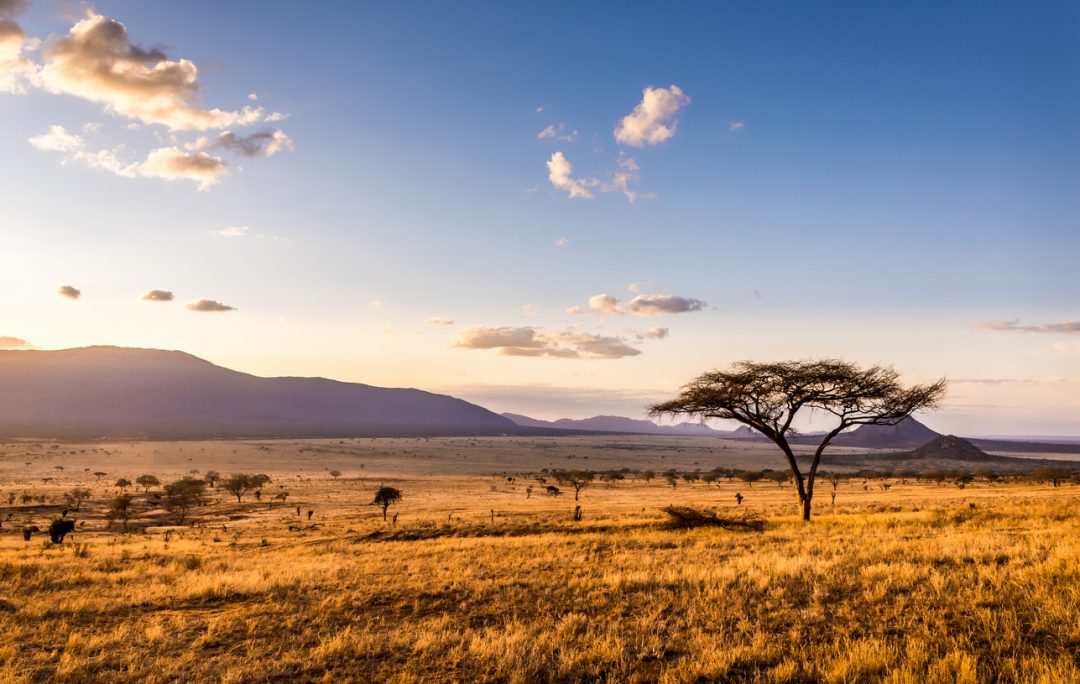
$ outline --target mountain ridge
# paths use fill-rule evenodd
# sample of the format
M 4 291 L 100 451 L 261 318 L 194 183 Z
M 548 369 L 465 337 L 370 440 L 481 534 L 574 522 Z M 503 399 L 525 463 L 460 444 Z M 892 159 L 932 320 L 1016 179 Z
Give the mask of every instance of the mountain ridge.
M 114 438 L 182 438 L 458 435 L 519 433 L 516 424 L 486 409 L 454 397 L 409 388 L 387 388 L 315 377 L 261 377 L 226 368 L 182 351 L 99 346 L 55 351 L 30 350 L 0 351 L 0 437 Z

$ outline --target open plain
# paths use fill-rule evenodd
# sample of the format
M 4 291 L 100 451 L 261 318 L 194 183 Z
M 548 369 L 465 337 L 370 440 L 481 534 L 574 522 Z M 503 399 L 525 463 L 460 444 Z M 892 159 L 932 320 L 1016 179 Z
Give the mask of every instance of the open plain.
M 1056 682 L 1080 679 L 1080 487 L 1014 476 L 934 481 L 908 476 L 847 476 L 819 482 L 813 523 L 800 522 L 791 484 L 700 476 L 717 467 L 739 470 L 784 467 L 768 445 L 707 438 L 584 436 L 541 438 L 459 438 L 84 444 L 9 442 L 1 452 L 0 621 L 0 681 L 441 681 L 737 681 Z M 106 517 L 117 479 L 153 474 L 164 483 L 213 471 L 269 474 L 258 501 L 251 491 L 239 502 L 218 485 L 180 526 L 172 513 L 155 506 L 157 487 L 136 493 L 127 532 Z M 764 520 L 764 531 L 674 527 L 661 509 L 671 504 L 712 510 L 725 520 Z M 77 529 L 58 545 L 41 533 L 24 542 L 21 529 L 32 524 L 43 529 L 66 508 Z M 575 502 L 573 488 L 555 483 L 560 468 L 597 472 Z M 372 496 L 384 484 L 403 492 L 385 521 Z M 64 494 L 80 488 L 91 492 L 76 510 Z

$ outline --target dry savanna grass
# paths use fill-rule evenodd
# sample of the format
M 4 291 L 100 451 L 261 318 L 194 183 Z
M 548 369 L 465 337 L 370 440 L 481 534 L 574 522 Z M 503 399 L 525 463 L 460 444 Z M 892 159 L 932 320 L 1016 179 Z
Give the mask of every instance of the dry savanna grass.
M 0 451 L 0 681 L 459 681 L 1080 682 L 1080 487 L 1018 480 L 953 483 L 853 478 L 839 481 L 833 506 L 828 483 L 819 485 L 814 523 L 800 523 L 791 485 L 722 479 L 715 483 L 665 481 L 662 471 L 782 466 L 768 447 L 694 438 L 541 438 L 86 444 L 8 443 Z M 241 503 L 217 488 L 182 527 L 140 491 L 126 535 L 104 517 L 118 478 L 153 473 L 164 482 L 212 470 L 270 474 L 261 501 L 248 494 Z M 656 478 L 591 483 L 575 503 L 572 488 L 550 497 L 544 468 L 655 470 Z M 761 517 L 764 532 L 708 527 L 673 530 L 660 508 L 671 505 L 712 509 L 722 518 Z M 77 530 L 60 546 L 39 535 L 24 543 L 20 529 L 30 523 L 45 529 L 74 487 L 91 490 L 76 512 Z M 394 525 L 370 501 L 380 484 L 399 488 L 405 499 L 389 508 Z

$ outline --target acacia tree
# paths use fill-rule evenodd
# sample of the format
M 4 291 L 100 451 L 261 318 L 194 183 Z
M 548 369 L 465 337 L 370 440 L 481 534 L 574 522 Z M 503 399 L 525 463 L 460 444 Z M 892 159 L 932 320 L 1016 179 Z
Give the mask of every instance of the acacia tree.
M 237 497 L 238 503 L 242 503 L 242 496 L 252 490 L 259 486 L 255 476 L 241 473 L 232 475 L 221 482 L 223 489 Z
M 932 383 L 903 387 L 895 370 L 877 365 L 864 369 L 848 362 L 834 359 L 765 363 L 742 361 L 734 363 L 729 370 L 706 372 L 689 382 L 675 399 L 650 406 L 650 416 L 685 416 L 701 420 L 713 418 L 735 420 L 754 429 L 775 443 L 784 454 L 793 478 L 803 519 L 809 521 L 816 474 L 824 451 L 836 436 L 850 427 L 862 425 L 894 425 L 919 410 L 935 407 L 946 391 L 944 378 Z M 836 419 L 836 425 L 824 435 L 815 450 L 808 470 L 804 474 L 789 443 L 789 437 L 797 434 L 793 421 L 803 411 L 829 414 Z
M 107 516 L 110 523 L 116 520 L 120 520 L 125 532 L 132 512 L 133 496 L 129 494 L 122 494 L 112 500 Z
M 384 521 L 386 520 L 387 512 L 389 506 L 395 503 L 400 502 L 403 498 L 401 491 L 396 488 L 388 486 L 381 486 L 377 491 L 374 498 L 373 503 L 381 507 Z
M 160 480 L 156 476 L 149 474 L 144 474 L 136 478 L 136 483 L 144 488 L 144 492 L 148 492 L 150 488 L 161 484 Z
M 573 487 L 575 494 L 574 500 L 578 501 L 581 490 L 589 486 L 595 480 L 595 475 L 592 471 L 576 470 L 560 470 L 553 473 L 557 482 L 561 484 Z
M 202 504 L 205 490 L 205 481 L 189 478 L 184 478 L 169 484 L 165 485 L 162 506 L 167 510 L 175 514 L 177 519 L 177 524 L 183 524 L 191 508 Z

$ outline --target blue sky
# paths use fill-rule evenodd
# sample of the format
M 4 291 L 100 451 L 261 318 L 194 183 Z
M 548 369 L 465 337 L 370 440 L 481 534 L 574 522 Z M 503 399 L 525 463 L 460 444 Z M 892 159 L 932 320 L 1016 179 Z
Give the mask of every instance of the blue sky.
M 699 372 L 738 359 L 835 355 L 866 363 L 891 363 L 913 382 L 946 375 L 955 381 L 947 405 L 926 422 L 960 433 L 1024 432 L 1075 434 L 1080 398 L 1080 280 L 1075 275 L 1080 147 L 1080 8 L 1067 4 L 768 5 L 520 4 L 324 3 L 69 3 L 0 1 L 28 39 L 21 54 L 32 64 L 12 93 L 1 93 L 0 333 L 44 349 L 106 343 L 182 349 L 228 366 L 264 375 L 300 374 L 449 391 L 496 408 L 550 417 L 612 412 L 634 415 Z M 126 25 L 131 44 L 162 50 L 156 61 L 190 60 L 197 69 L 198 98 L 183 102 L 197 112 L 263 107 L 259 120 L 186 131 L 175 117 L 149 121 L 142 95 L 86 83 L 79 51 L 45 77 L 32 71 L 57 59 L 55 46 L 91 14 Z M 644 88 L 674 88 L 684 97 L 674 114 L 658 121 L 674 132 L 654 144 L 619 143 L 614 131 L 642 102 Z M 217 137 L 227 130 L 240 137 L 279 130 L 289 144 L 246 156 Z M 148 156 L 162 148 L 183 159 L 218 159 L 211 178 L 165 170 Z M 550 180 L 547 163 L 560 152 L 594 196 L 573 198 Z M 566 313 L 603 292 L 619 300 L 608 312 Z M 185 312 L 183 304 L 204 297 L 236 308 L 225 312 Z M 61 125 L 67 150 L 44 149 L 40 139 Z M 176 292 L 174 302 L 142 302 L 139 294 L 157 288 Z M 628 308 L 641 295 L 660 298 L 665 309 Z M 81 289 L 76 301 L 55 294 L 62 283 Z

